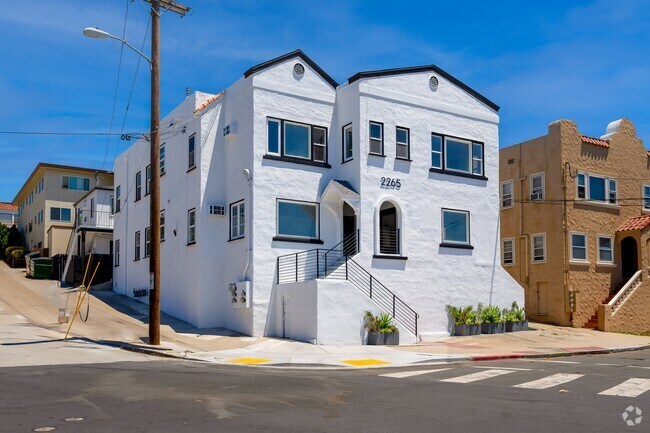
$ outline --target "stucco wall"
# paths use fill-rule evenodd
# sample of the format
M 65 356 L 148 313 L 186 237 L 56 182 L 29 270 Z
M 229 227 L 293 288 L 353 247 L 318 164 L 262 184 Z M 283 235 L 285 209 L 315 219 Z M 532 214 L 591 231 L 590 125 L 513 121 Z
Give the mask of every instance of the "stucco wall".
M 599 329 L 609 332 L 629 332 L 638 333 L 650 331 L 650 297 L 650 283 L 645 275 L 642 284 L 634 290 L 612 315 L 612 309 L 607 305 L 601 306 L 599 312 Z M 600 317 L 602 313 L 603 318 Z

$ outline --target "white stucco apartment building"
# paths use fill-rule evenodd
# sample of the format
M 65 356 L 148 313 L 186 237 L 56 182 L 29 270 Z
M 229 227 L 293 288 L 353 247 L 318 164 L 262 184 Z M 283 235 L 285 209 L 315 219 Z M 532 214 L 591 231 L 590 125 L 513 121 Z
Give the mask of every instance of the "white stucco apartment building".
M 199 327 L 224 327 L 255 336 L 282 336 L 324 344 L 363 342 L 362 317 L 364 310 L 394 313 L 403 342 L 448 335 L 451 325 L 444 305 L 523 304 L 523 290 L 500 266 L 498 218 L 498 106 L 434 65 L 358 73 L 340 85 L 299 50 L 250 68 L 238 81 L 217 95 L 194 92 L 161 122 L 161 208 L 163 213 L 162 272 L 162 310 Z M 148 275 L 148 142 L 140 139 L 115 161 L 114 291 L 147 301 Z

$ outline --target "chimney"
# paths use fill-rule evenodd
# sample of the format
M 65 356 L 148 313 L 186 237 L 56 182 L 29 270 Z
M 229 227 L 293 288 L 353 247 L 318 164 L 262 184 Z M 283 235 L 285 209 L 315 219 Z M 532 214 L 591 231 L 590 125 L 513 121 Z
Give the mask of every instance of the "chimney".
M 187 98 L 190 94 L 190 87 L 186 87 L 186 96 Z

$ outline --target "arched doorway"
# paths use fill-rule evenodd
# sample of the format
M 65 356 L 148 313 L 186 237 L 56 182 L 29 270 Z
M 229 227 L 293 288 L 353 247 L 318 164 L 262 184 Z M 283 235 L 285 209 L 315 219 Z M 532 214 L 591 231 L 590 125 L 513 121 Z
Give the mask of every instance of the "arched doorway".
M 386 201 L 381 205 L 379 213 L 379 245 L 380 254 L 387 254 L 400 255 L 400 232 L 398 222 L 398 215 L 396 207 L 390 202 Z
M 343 237 L 344 243 L 343 248 L 345 254 L 350 256 L 355 255 L 358 251 L 358 241 L 356 221 L 356 215 L 353 208 L 349 204 L 344 201 L 343 204 L 342 214 L 343 230 Z
M 627 280 L 633 276 L 637 272 L 638 268 L 638 251 L 637 244 L 636 240 L 632 237 L 628 236 L 622 240 L 621 245 L 622 279 Z

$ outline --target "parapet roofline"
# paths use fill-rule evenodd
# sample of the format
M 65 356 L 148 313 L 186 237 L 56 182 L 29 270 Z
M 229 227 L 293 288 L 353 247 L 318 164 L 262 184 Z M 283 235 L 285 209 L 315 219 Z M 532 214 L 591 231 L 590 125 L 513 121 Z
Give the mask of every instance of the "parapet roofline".
M 424 72 L 430 71 L 438 74 L 462 89 L 482 102 L 494 110 L 498 112 L 500 108 L 498 105 L 464 83 L 437 66 L 432 64 L 428 65 L 388 69 L 369 71 L 359 72 L 349 78 L 348 83 L 352 83 L 361 79 L 368 78 L 372 78 L 397 75 L 404 74 Z
M 320 75 L 331 86 L 335 89 L 340 85 L 317 64 L 300 49 L 298 49 L 291 52 L 261 63 L 250 68 L 244 72 L 244 77 L 247 78 L 251 75 L 274 66 L 285 61 L 297 56 L 306 63 Z

